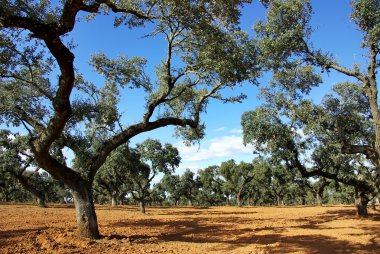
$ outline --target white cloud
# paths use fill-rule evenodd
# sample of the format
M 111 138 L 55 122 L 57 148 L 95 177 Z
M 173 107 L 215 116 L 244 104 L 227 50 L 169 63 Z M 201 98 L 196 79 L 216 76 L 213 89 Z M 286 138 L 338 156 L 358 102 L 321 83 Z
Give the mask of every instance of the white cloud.
M 220 132 L 225 130 L 225 127 L 221 127 L 219 128 L 218 128 L 214 131 Z
M 231 129 L 229 132 L 233 134 L 241 134 L 244 132 L 240 129 Z
M 242 136 L 230 135 L 232 136 L 223 136 L 204 142 L 199 146 L 192 146 L 188 147 L 180 143 L 177 147 L 180 153 L 183 162 L 191 162 L 204 161 L 212 159 L 221 158 L 230 158 L 235 156 L 240 155 L 252 154 L 253 146 L 251 145 L 244 146 L 242 142 Z

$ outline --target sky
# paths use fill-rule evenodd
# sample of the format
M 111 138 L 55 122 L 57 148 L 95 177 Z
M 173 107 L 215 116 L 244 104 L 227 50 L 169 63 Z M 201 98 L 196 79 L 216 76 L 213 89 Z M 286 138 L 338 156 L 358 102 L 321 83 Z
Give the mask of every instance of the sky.
M 200 169 L 232 159 L 238 162 L 243 161 L 250 162 L 254 157 L 253 153 L 254 147 L 242 145 L 241 116 L 245 111 L 252 110 L 262 103 L 257 99 L 258 87 L 247 82 L 233 90 L 235 94 L 244 93 L 249 97 L 241 104 L 234 104 L 210 103 L 206 113 L 201 116 L 206 125 L 206 136 L 197 146 L 186 147 L 181 140 L 173 137 L 173 127 L 167 127 L 134 137 L 131 141 L 132 146 L 148 138 L 158 139 L 163 143 L 171 143 L 179 149 L 182 162 L 176 173 L 181 174 L 187 167 L 194 172 Z M 166 54 L 164 41 L 159 38 L 147 38 L 143 36 L 150 32 L 150 27 L 129 30 L 125 27 L 113 28 L 113 18 L 109 16 L 98 16 L 95 20 L 87 21 L 81 20 L 70 35 L 76 45 L 75 52 L 75 67 L 89 80 L 101 86 L 102 79 L 94 72 L 89 64 L 90 54 L 104 52 L 109 58 L 124 54 L 130 57 L 138 56 L 148 59 L 148 72 L 154 80 L 154 66 L 160 63 Z M 315 48 L 319 48 L 332 53 L 343 66 L 352 67 L 354 62 L 365 63 L 365 58 L 360 48 L 361 36 L 354 23 L 350 21 L 350 13 L 351 9 L 349 0 L 312 0 L 314 14 L 312 20 L 314 31 L 311 39 Z M 140 119 L 144 109 L 144 96 L 141 92 L 128 90 L 122 94 L 120 106 L 127 123 L 131 124 Z M 255 22 L 265 17 L 265 9 L 255 0 L 253 4 L 245 5 L 242 10 L 241 27 L 253 36 L 252 27 Z M 313 90 L 310 96 L 317 104 L 325 94 L 329 93 L 331 86 L 339 82 L 345 82 L 347 78 L 336 73 L 323 74 L 324 82 L 321 86 Z M 259 80 L 260 86 L 268 84 L 271 74 L 266 73 Z

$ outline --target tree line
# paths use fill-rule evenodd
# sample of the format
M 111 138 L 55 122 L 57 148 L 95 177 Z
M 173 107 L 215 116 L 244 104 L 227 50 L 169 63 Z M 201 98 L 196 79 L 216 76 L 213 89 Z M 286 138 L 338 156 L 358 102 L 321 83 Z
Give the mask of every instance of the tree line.
M 0 3 L 0 110 L 3 141 L 1 151 L 2 161 L 7 169 L 12 168 L 11 174 L 31 193 L 39 188 L 30 188 L 29 181 L 35 178 L 43 179 L 36 169 L 41 168 L 70 191 L 75 205 L 79 236 L 100 239 L 94 203 L 97 182 L 108 178 L 105 168 L 112 160 L 113 155 L 134 137 L 142 133 L 167 126 L 174 126 L 176 135 L 188 143 L 196 142 L 204 136 L 205 126 L 201 118 L 210 102 L 214 100 L 226 103 L 240 103 L 246 98 L 245 94 L 226 95 L 226 91 L 246 82 L 260 86 L 265 104 L 241 116 L 245 143 L 253 143 L 261 157 L 292 174 L 299 174 L 304 178 L 312 177 L 321 178 L 320 183 L 331 181 L 354 189 L 359 214 L 365 215 L 368 200 L 377 193 L 380 183 L 380 110 L 378 105 L 377 74 L 379 66 L 380 16 L 380 0 L 352 0 L 351 19 L 362 34 L 362 47 L 367 53 L 364 65 L 343 66 L 331 53 L 313 46 L 311 21 L 313 4 L 308 0 L 275 0 L 261 1 L 267 10 L 266 18 L 255 23 L 253 39 L 238 26 L 242 6 L 249 4 L 251 0 L 229 1 L 210 1 L 146 0 L 136 1 L 102 0 L 69 0 L 56 3 L 34 0 L 11 0 Z M 166 55 L 156 67 L 155 76 L 149 76 L 146 71 L 147 60 L 138 56 L 130 57 L 122 55 L 113 59 L 101 52 L 91 55 L 90 64 L 101 78 L 94 84 L 77 68 L 75 60 L 75 43 L 71 43 L 71 33 L 83 16 L 90 22 L 100 15 L 107 15 L 114 20 L 115 27 L 133 29 L 145 27 L 147 37 L 163 38 Z M 167 175 L 176 165 L 176 161 L 156 161 L 156 156 L 143 148 L 129 149 L 129 156 L 140 158 L 130 163 L 138 163 L 127 180 L 146 179 L 143 183 L 133 185 L 130 192 L 135 200 L 144 203 L 152 177 L 159 172 Z M 247 196 L 244 190 L 253 180 L 252 175 L 246 176 L 239 185 L 245 186 L 236 190 L 237 177 L 222 166 L 215 172 L 215 180 L 220 173 L 226 183 L 222 189 L 225 200 L 242 204 Z M 322 82 L 321 72 L 337 72 L 348 78 L 346 82 L 335 87 L 334 92 L 319 105 L 307 99 L 308 93 Z M 122 94 L 144 93 L 142 118 L 125 120 L 120 104 Z M 210 190 L 201 194 L 206 200 L 209 193 L 215 193 L 212 177 L 206 174 L 205 178 L 211 181 L 202 188 Z M 273 78 L 268 87 L 257 82 L 262 73 L 271 73 Z M 66 148 L 74 153 L 74 162 L 68 165 L 63 152 Z M 27 167 L 35 167 L 35 173 L 27 171 Z M 237 166 L 236 171 L 244 170 Z
M 262 157 L 255 158 L 251 163 L 243 162 L 238 163 L 232 159 L 213 166 L 198 170 L 196 174 L 187 168 L 182 175 L 175 174 L 175 170 L 179 166 L 181 159 L 176 148 L 167 143 L 163 145 L 158 140 L 148 139 L 134 148 L 124 145 L 113 151 L 104 164 L 94 182 L 94 202 L 100 204 L 108 204 L 112 206 L 123 205 L 140 205 L 141 212 L 145 213 L 145 206 L 192 206 L 203 207 L 229 205 L 244 206 L 264 206 L 342 204 L 352 204 L 355 196 L 355 187 L 320 177 L 311 179 L 305 178 L 298 172 L 293 170 L 288 170 L 286 166 L 273 160 Z M 10 154 L 11 150 L 7 148 L 8 158 L 2 158 L 1 170 L 3 170 L 0 181 L 0 197 L 4 202 L 18 201 L 16 202 L 34 201 L 38 206 L 46 207 L 46 202 L 56 202 L 65 203 L 74 202 L 69 190 L 62 182 L 55 180 L 47 173 L 38 169 L 20 170 L 23 164 L 5 164 L 6 159 L 11 160 Z M 75 169 L 80 170 L 80 162 L 76 161 Z M 18 143 L 15 138 L 7 144 Z M 374 203 L 377 195 L 372 195 L 371 198 Z M 161 180 L 157 179 L 159 173 L 162 173 Z M 12 154 L 17 155 L 14 160 L 21 152 Z

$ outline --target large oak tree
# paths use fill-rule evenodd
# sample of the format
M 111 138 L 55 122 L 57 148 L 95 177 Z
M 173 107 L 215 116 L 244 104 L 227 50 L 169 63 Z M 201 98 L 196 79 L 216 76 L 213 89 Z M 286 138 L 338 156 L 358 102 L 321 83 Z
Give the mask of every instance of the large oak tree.
M 47 0 L 1 0 L 0 5 L 0 78 L 0 104 L 1 124 L 20 128 L 30 136 L 29 143 L 35 162 L 57 179 L 65 183 L 71 190 L 75 202 L 78 231 L 81 236 L 92 238 L 100 238 L 92 194 L 92 185 L 96 174 L 112 151 L 138 134 L 170 125 L 178 127 L 176 132 L 190 142 L 202 137 L 204 125 L 199 117 L 211 99 L 227 102 L 238 102 L 245 96 L 223 97 L 221 90 L 234 86 L 245 79 L 256 76 L 257 69 L 254 62 L 256 50 L 249 42 L 247 35 L 238 29 L 239 7 L 244 1 L 185 1 L 161 0 L 157 1 L 143 0 L 139 1 L 103 0 L 65 0 L 54 4 Z M 138 57 L 129 58 L 125 56 L 110 60 L 105 54 L 99 53 L 92 57 L 91 63 L 95 70 L 104 77 L 104 84 L 91 84 L 74 66 L 75 55 L 68 37 L 76 25 L 78 16 L 87 13 L 90 19 L 105 13 L 114 13 L 116 25 L 132 28 L 149 23 L 147 34 L 166 39 L 166 56 L 156 70 L 157 77 L 153 80 L 144 73 L 145 59 Z M 130 88 L 129 93 L 137 89 L 146 92 L 145 112 L 137 122 L 121 121 L 121 113 L 118 109 L 120 90 Z M 76 170 L 58 160 L 52 152 L 52 146 L 71 149 L 76 157 L 80 157 L 82 170 Z M 58 73 L 58 79 L 54 78 L 53 73 Z
M 273 71 L 275 78 L 286 75 L 289 77 L 284 85 L 294 89 L 296 88 L 303 92 L 308 92 L 314 86 L 318 85 L 322 80 L 307 80 L 310 75 L 317 75 L 319 71 L 333 71 L 341 74 L 349 80 L 353 79 L 360 83 L 368 100 L 368 105 L 374 125 L 374 141 L 359 143 L 349 138 L 341 139 L 343 153 L 350 154 L 361 154 L 366 156 L 376 167 L 380 177 L 380 111 L 378 103 L 378 93 L 377 80 L 380 63 L 379 59 L 380 43 L 380 0 L 351 0 L 352 7 L 351 18 L 362 35 L 362 44 L 358 48 L 362 47 L 365 53 L 365 61 L 361 64 L 357 64 L 353 58 L 353 66 L 344 66 L 334 54 L 325 50 L 314 47 L 312 37 L 314 29 L 311 25 L 312 11 L 312 5 L 310 0 L 270 0 L 264 1 L 268 8 L 266 20 L 258 22 L 254 27 L 260 52 L 260 58 L 264 68 Z M 278 83 L 283 83 L 281 79 Z

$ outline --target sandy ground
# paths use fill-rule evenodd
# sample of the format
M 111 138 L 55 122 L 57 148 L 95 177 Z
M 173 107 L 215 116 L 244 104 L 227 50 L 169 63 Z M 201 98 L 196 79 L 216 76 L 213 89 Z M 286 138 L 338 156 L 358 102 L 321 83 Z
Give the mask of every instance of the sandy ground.
M 80 238 L 76 236 L 75 231 L 76 224 L 74 216 L 74 210 L 72 206 L 51 204 L 49 208 L 44 209 L 28 205 L 12 205 L 0 204 L 0 253 L 176 253 L 180 254 L 195 253 L 329 253 L 380 253 L 380 212 L 370 209 L 371 217 L 364 219 L 357 219 L 355 215 L 355 208 L 348 206 L 301 207 L 246 207 L 242 208 L 228 207 L 219 207 L 203 209 L 199 208 L 147 208 L 147 214 L 141 214 L 136 207 L 125 206 L 114 208 L 106 206 L 97 206 L 97 212 L 99 225 L 103 239 L 95 241 Z

